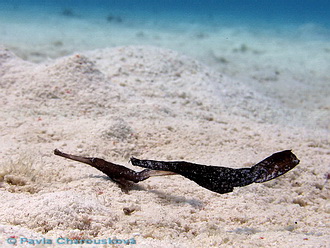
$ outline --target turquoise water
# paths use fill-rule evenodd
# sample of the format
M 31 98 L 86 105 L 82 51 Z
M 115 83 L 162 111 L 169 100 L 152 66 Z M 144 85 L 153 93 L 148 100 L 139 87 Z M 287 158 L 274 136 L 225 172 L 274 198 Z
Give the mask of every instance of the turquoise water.
M 177 29 L 179 23 L 194 23 L 217 27 L 226 26 L 243 26 L 253 28 L 265 28 L 269 29 L 282 28 L 295 28 L 300 25 L 311 24 L 315 25 L 325 30 L 329 29 L 330 21 L 330 1 L 324 0 L 312 1 L 314 0 L 279 0 L 275 1 L 271 0 L 206 0 L 202 1 L 192 0 L 165 0 L 161 1 L 151 0 L 61 0 L 16 0 L 6 1 L 0 0 L 0 17 L 3 22 L 10 19 L 16 19 L 17 22 L 24 22 L 30 19 L 38 20 L 39 22 L 53 24 L 49 21 L 49 17 L 78 18 L 88 21 L 99 21 L 100 26 L 106 23 L 121 23 L 124 25 L 140 25 L 145 22 L 162 23 L 162 28 Z M 329 33 L 324 31 L 326 38 L 329 38 Z
M 68 15 L 72 14 L 88 16 L 102 17 L 104 13 L 118 12 L 132 16 L 137 15 L 142 15 L 146 18 L 159 18 L 173 15 L 178 15 L 182 19 L 196 17 L 207 17 L 211 22 L 220 17 L 225 17 L 230 21 L 236 22 L 243 21 L 251 21 L 252 24 L 257 20 L 263 22 L 268 22 L 274 24 L 278 23 L 282 24 L 312 22 L 324 25 L 329 25 L 330 13 L 330 2 L 326 0 L 320 0 L 316 1 L 310 0 L 279 0 L 275 1 L 271 0 L 205 0 L 201 1 L 191 0 L 164 0 L 160 1 L 154 0 L 111 0 L 17 0 L 5 1 L 1 0 L 0 5 L 2 12 L 11 11 L 22 11 L 37 10 L 41 12 L 47 12 L 51 14 L 66 10 Z

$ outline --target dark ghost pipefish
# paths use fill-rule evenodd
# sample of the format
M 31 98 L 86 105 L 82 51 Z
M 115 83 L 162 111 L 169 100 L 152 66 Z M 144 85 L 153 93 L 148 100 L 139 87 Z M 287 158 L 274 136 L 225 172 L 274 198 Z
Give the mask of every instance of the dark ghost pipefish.
M 136 183 L 147 179 L 152 176 L 156 176 L 171 175 L 175 173 L 165 171 L 154 171 L 149 169 L 145 169 L 139 172 L 137 172 L 124 166 L 112 163 L 99 158 L 91 157 L 86 157 L 68 154 L 55 149 L 54 154 L 62 157 L 70 159 L 76 161 L 88 164 L 97 169 L 101 171 L 114 181 L 120 184 L 126 184 L 130 181 Z
M 250 168 L 241 168 L 237 169 L 217 166 L 210 166 L 182 161 L 177 161 L 169 162 L 150 160 L 140 160 L 135 158 L 131 158 L 131 162 L 133 165 L 155 170 L 170 171 L 181 175 L 195 182 L 202 187 L 221 194 L 231 192 L 233 191 L 234 187 L 240 187 L 255 183 L 265 182 L 273 179 L 287 172 L 296 166 L 300 162 L 294 154 L 289 149 L 281 152 L 275 153 Z

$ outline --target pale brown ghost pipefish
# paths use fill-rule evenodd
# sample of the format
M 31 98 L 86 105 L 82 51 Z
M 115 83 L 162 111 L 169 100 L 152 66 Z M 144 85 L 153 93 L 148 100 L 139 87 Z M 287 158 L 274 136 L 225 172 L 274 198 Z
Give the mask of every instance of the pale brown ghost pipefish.
M 295 167 L 300 162 L 291 150 L 287 150 L 275 153 L 250 168 L 232 168 L 216 166 L 210 166 L 182 161 L 174 161 L 170 162 L 151 160 L 140 160 L 133 157 L 130 160 L 133 165 L 148 168 L 140 172 L 137 172 L 126 167 L 108 162 L 102 159 L 96 158 L 76 156 L 63 153 L 56 149 L 54 152 L 57 155 L 77 161 L 88 164 L 103 172 L 112 179 L 117 182 L 132 181 L 136 183 L 147 179 L 152 176 L 158 176 L 179 174 L 195 182 L 199 185 L 209 190 L 222 194 L 232 192 L 235 187 L 242 187 L 254 183 L 259 183 L 271 180 L 284 174 Z
M 62 157 L 70 159 L 76 161 L 88 164 L 97 169 L 101 171 L 114 181 L 122 185 L 126 185 L 130 183 L 128 181 L 136 183 L 147 179 L 152 176 L 172 175 L 176 173 L 165 171 L 158 171 L 147 169 L 142 170 L 141 172 L 137 172 L 124 166 L 112 163 L 99 158 L 91 157 L 86 157 L 68 154 L 55 149 L 54 154 Z

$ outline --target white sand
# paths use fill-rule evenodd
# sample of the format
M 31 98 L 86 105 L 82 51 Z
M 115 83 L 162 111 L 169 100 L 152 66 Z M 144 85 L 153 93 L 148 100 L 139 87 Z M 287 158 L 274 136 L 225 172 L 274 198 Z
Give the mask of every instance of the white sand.
M 137 244 L 130 247 L 253 247 L 328 247 L 330 238 L 329 225 L 330 221 L 329 184 L 325 177 L 329 174 L 330 155 L 329 130 L 329 105 L 325 96 L 329 94 L 328 77 L 325 72 L 329 65 L 306 65 L 316 70 L 303 75 L 319 75 L 312 86 L 307 77 L 301 78 L 298 64 L 309 59 L 293 59 L 291 72 L 279 62 L 273 63 L 267 59 L 272 53 L 268 52 L 252 65 L 232 68 L 225 61 L 222 71 L 238 77 L 242 82 L 230 78 L 190 58 L 169 50 L 152 47 L 118 47 L 111 49 L 103 49 L 71 55 L 38 64 L 23 61 L 4 48 L 0 50 L 0 131 L 1 180 L 0 197 L 0 243 L 2 247 L 13 247 L 6 242 L 7 237 L 38 239 L 45 237 L 55 242 L 58 237 L 100 239 L 112 238 L 125 239 L 135 238 Z M 233 193 L 221 195 L 211 192 L 180 176 L 152 178 L 139 184 L 127 194 L 103 174 L 92 167 L 55 156 L 51 153 L 55 147 L 69 153 L 99 157 L 131 167 L 127 162 L 130 156 L 141 158 L 164 160 L 185 160 L 212 165 L 235 167 L 250 166 L 277 151 L 291 148 L 301 161 L 297 167 L 283 176 L 270 182 L 235 189 Z M 221 49 L 208 58 L 221 59 Z M 123 208 L 136 210 L 130 215 L 125 215 Z M 246 64 L 254 61 L 251 53 L 246 58 Z M 285 75 L 292 83 L 285 88 Z M 252 70 L 258 66 L 266 70 Z M 250 84 L 241 83 L 249 78 Z M 274 74 L 274 68 L 281 72 Z M 269 61 L 269 66 L 261 61 Z

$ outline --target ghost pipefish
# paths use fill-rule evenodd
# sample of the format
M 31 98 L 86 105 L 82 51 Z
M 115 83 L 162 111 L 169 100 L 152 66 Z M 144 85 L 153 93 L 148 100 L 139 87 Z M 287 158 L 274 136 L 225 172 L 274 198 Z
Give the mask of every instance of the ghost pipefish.
M 256 164 L 250 168 L 241 168 L 237 169 L 217 166 L 210 166 L 182 161 L 175 161 L 171 162 L 151 160 L 142 160 L 132 157 L 130 160 L 133 165 L 155 170 L 170 171 L 181 175 L 195 182 L 199 185 L 209 190 L 222 194 L 232 192 L 235 187 L 242 187 L 254 183 L 262 183 L 271 180 L 284 174 L 295 167 L 300 162 L 296 156 L 289 150 L 279 152 L 275 153 Z
M 112 163 L 99 158 L 91 157 L 86 157 L 68 154 L 55 149 L 53 154 L 76 161 L 88 164 L 101 171 L 114 181 L 123 186 L 127 185 L 131 182 L 137 183 L 154 176 L 162 176 L 179 174 L 195 182 L 202 187 L 221 194 L 232 192 L 235 187 L 242 187 L 254 183 L 261 183 L 271 180 L 284 174 L 295 167 L 300 162 L 290 149 L 273 154 L 250 168 L 232 168 L 216 166 L 210 166 L 182 161 L 172 161 L 140 160 L 133 157 L 130 160 L 133 165 L 147 168 L 139 172 L 135 171 L 124 166 Z
M 87 164 L 99 170 L 105 174 L 111 179 L 121 185 L 127 185 L 131 182 L 137 183 L 144 180 L 148 179 L 149 177 L 156 176 L 173 175 L 173 172 L 165 171 L 145 169 L 139 172 L 135 171 L 124 166 L 112 163 L 99 158 L 91 157 L 86 157 L 68 154 L 55 149 L 54 154 L 62 157 L 83 163 Z

